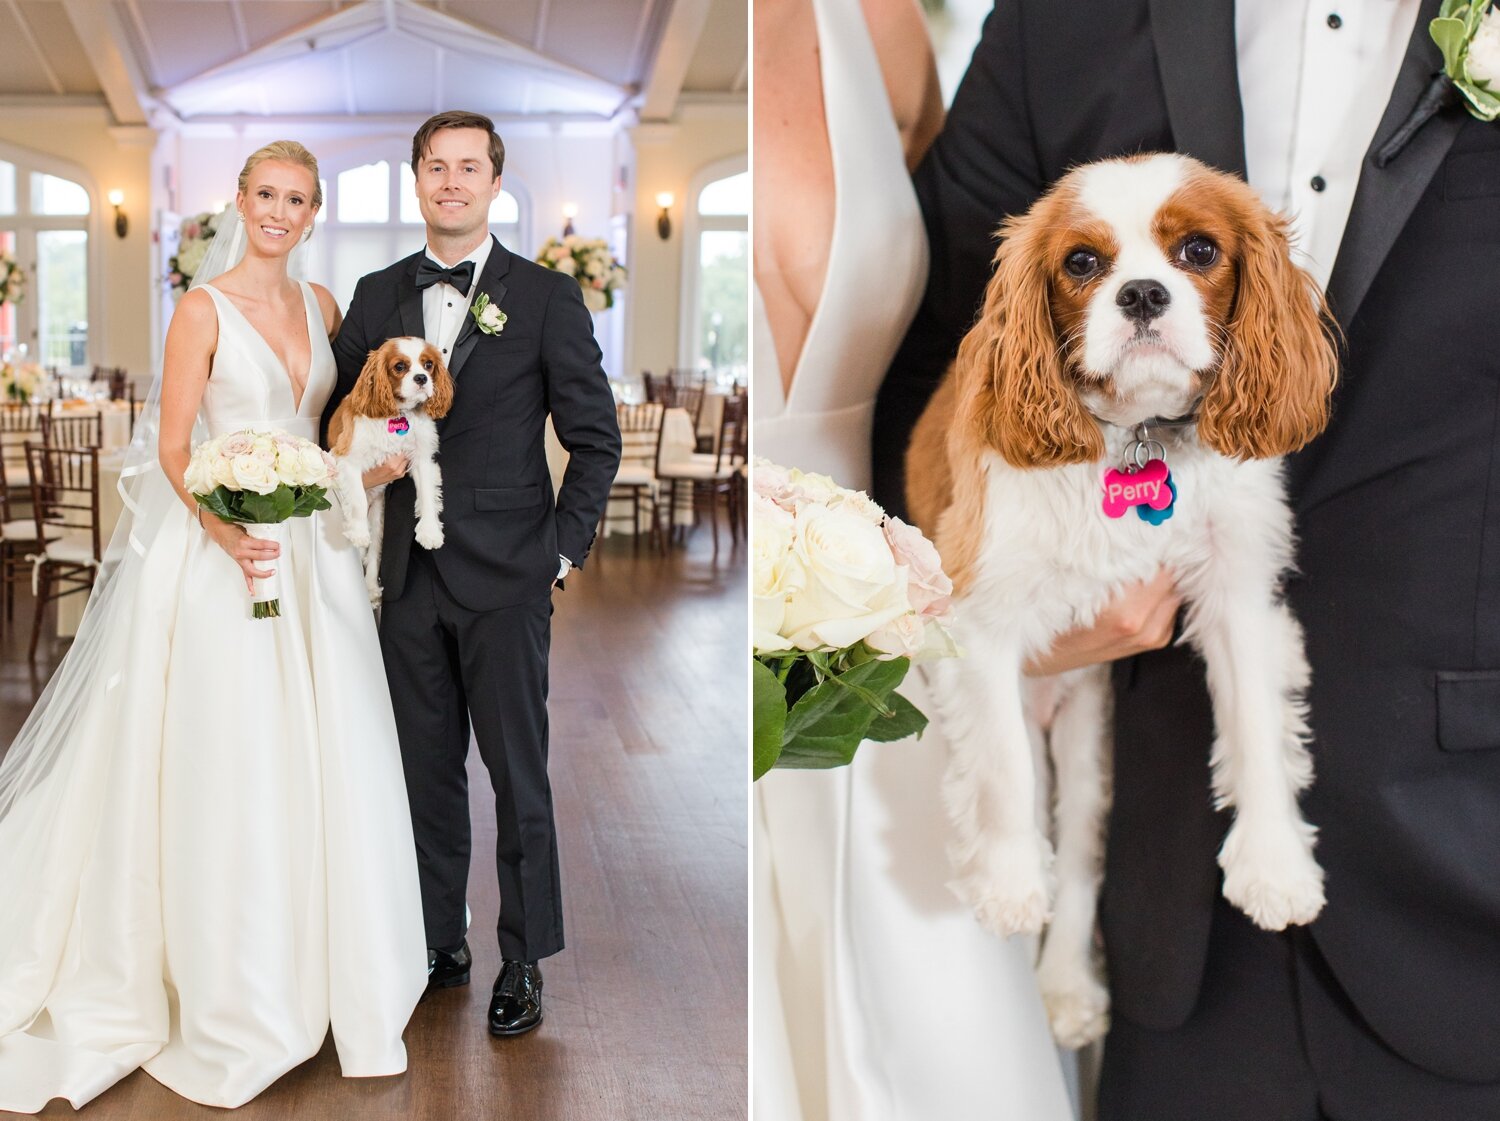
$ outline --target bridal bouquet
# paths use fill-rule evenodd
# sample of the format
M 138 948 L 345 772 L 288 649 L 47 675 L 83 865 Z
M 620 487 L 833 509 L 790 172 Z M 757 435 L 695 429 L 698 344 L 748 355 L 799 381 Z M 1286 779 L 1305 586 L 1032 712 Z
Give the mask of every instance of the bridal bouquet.
M 611 254 L 605 239 L 589 239 L 568 235 L 561 239 L 548 238 L 535 261 L 545 267 L 573 276 L 580 285 L 585 303 L 591 311 L 601 311 L 613 306 L 615 291 L 624 288 L 628 273 Z
M 245 430 L 205 441 L 194 450 L 183 483 L 202 507 L 224 521 L 241 523 L 252 536 L 285 542 L 280 523 L 331 507 L 326 494 L 336 476 L 337 462 L 313 442 L 280 431 L 260 432 Z M 279 583 L 275 576 L 257 581 L 252 600 L 255 619 L 280 617 Z
M 0 395 L 6 401 L 24 405 L 39 395 L 46 381 L 46 375 L 43 367 L 35 363 L 7 363 L 0 363 Z
M 217 233 L 224 216 L 228 212 L 226 208 L 218 212 L 202 212 L 183 220 L 180 227 L 180 237 L 177 252 L 168 262 L 169 274 L 167 280 L 177 298 L 186 292 L 206 256 L 210 243 Z
M 891 742 L 923 731 L 927 718 L 896 691 L 912 663 L 956 654 L 948 629 L 952 587 L 934 547 L 920 531 L 887 514 L 864 493 L 841 488 L 830 479 L 758 460 L 752 472 L 752 645 L 754 776 L 757 780 L 773 766 L 815 769 L 848 765 L 862 740 Z
M 9 303 L 13 305 L 23 297 L 26 277 L 24 271 L 12 255 L 0 249 L 0 306 Z

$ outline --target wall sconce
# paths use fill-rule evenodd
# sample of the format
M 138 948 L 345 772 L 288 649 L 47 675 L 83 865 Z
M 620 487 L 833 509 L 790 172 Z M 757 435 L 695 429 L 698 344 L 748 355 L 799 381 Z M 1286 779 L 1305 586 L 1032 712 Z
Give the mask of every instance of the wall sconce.
M 657 194 L 656 201 L 660 209 L 657 221 L 657 230 L 660 238 L 665 241 L 671 237 L 671 228 L 670 209 L 675 199 L 671 192 L 662 192 Z
M 562 208 L 562 212 L 565 219 L 565 223 L 563 229 L 563 236 L 565 237 L 574 235 L 575 231 L 573 223 L 573 219 L 577 216 L 578 209 L 576 204 L 572 203 L 565 203 Z
M 118 237 L 123 239 L 127 236 L 128 228 L 128 219 L 122 209 L 124 194 L 122 190 L 116 189 L 108 192 L 108 201 L 114 209 L 115 217 L 114 229 Z

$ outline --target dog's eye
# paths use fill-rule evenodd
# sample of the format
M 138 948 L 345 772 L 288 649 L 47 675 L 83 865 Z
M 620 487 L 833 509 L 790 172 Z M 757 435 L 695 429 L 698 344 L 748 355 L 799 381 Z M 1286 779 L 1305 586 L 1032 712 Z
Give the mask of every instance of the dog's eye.
M 431 360 L 424 360 L 422 364 L 424 369 L 429 372 L 433 370 L 433 364 Z
M 1092 251 L 1084 249 L 1079 249 L 1069 253 L 1064 262 L 1064 268 L 1067 273 L 1075 278 L 1082 279 L 1087 277 L 1098 271 L 1100 267 L 1100 260 L 1098 255 Z
M 396 363 L 395 368 L 396 372 L 401 373 L 405 373 L 409 368 L 408 363 L 403 361 Z
M 1219 249 L 1211 239 L 1202 235 L 1193 235 L 1185 240 L 1179 253 L 1180 259 L 1194 268 L 1206 268 L 1214 264 L 1218 259 Z

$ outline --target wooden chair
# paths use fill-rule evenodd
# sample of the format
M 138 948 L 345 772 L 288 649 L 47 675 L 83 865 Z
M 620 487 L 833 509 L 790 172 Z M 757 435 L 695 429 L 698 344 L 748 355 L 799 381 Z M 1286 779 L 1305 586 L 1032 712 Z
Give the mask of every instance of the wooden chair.
M 99 449 L 91 447 L 80 448 L 48 447 L 37 441 L 27 441 L 26 450 L 37 541 L 45 544 L 26 558 L 34 567 L 37 591 L 34 617 L 28 657 L 34 663 L 46 604 L 66 596 L 91 591 L 102 556 L 100 536 Z
M 622 439 L 621 463 L 610 491 L 610 500 L 629 499 L 633 538 L 633 552 L 638 553 L 642 508 L 649 503 L 651 543 L 665 555 L 666 546 L 660 523 L 657 474 L 662 432 L 666 410 L 660 402 L 617 405 L 617 417 Z M 606 514 L 600 519 L 601 534 L 610 522 L 624 520 L 625 514 L 610 515 L 606 503 Z
M 32 510 L 29 482 L 23 487 L 13 487 L 7 484 L 5 473 L 0 470 L 0 631 L 14 619 L 15 586 L 29 583 L 32 565 L 26 558 L 37 551 L 36 525 Z M 19 445 L 24 455 L 24 443 Z
M 29 483 L 25 445 L 27 441 L 40 438 L 41 417 L 48 412 L 48 407 L 40 404 L 11 404 L 0 405 L 0 459 L 8 485 L 14 490 L 23 494 L 28 491 Z
M 725 400 L 715 451 L 711 453 L 696 453 L 688 460 L 663 466 L 658 473 L 660 479 L 670 485 L 670 509 L 675 510 L 678 483 L 686 482 L 692 486 L 695 516 L 706 500 L 713 533 L 714 555 L 718 556 L 717 510 L 722 495 L 730 522 L 731 542 L 737 543 L 739 536 L 732 495 L 735 487 L 735 478 L 745 463 L 748 444 L 747 399 L 743 397 L 730 397 Z
M 41 442 L 48 447 L 71 448 L 101 448 L 103 431 L 102 415 L 96 413 L 89 415 L 43 414 L 40 418 Z

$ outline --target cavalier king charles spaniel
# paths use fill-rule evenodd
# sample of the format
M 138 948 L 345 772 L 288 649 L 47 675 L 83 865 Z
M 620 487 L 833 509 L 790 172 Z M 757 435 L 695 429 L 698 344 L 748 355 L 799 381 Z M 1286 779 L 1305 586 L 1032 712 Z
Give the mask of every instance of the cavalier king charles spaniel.
M 335 412 L 328 428 L 332 454 L 339 460 L 337 487 L 343 512 L 345 537 L 364 551 L 364 570 L 371 603 L 380 603 L 379 573 L 383 528 L 384 484 L 365 492 L 361 475 L 393 455 L 403 454 L 409 457 L 416 494 L 416 541 L 427 550 L 443 545 L 441 472 L 437 463 L 438 437 L 435 422 L 447 414 L 453 399 L 453 382 L 436 347 L 419 337 L 391 338 L 370 353 L 354 387 Z
M 1048 930 L 1036 969 L 1055 1035 L 1069 1047 L 1100 1037 L 1107 1026 L 1108 995 L 1092 952 L 1112 763 L 1110 673 L 1104 664 L 1040 679 L 1023 676 L 1023 667 L 1068 629 L 1089 626 L 1120 589 L 1168 567 L 1188 605 L 1182 638 L 1204 657 L 1217 728 L 1211 759 L 1215 804 L 1235 812 L 1219 856 L 1225 897 L 1265 930 L 1312 922 L 1324 904 L 1323 876 L 1297 796 L 1312 780 L 1304 697 L 1309 675 L 1300 628 L 1281 598 L 1281 581 L 1293 564 L 1293 534 L 1279 457 L 1308 443 L 1326 424 L 1339 361 L 1322 295 L 1291 257 L 1287 226 L 1246 184 L 1183 156 L 1154 154 L 1098 162 L 1071 170 L 1025 215 L 1006 222 L 981 314 L 915 431 L 907 459 L 910 508 L 917 523 L 930 528 L 955 584 L 956 637 L 967 657 L 934 665 L 933 684 L 951 754 L 943 792 L 953 825 L 954 889 L 988 928 L 1003 934 Z

